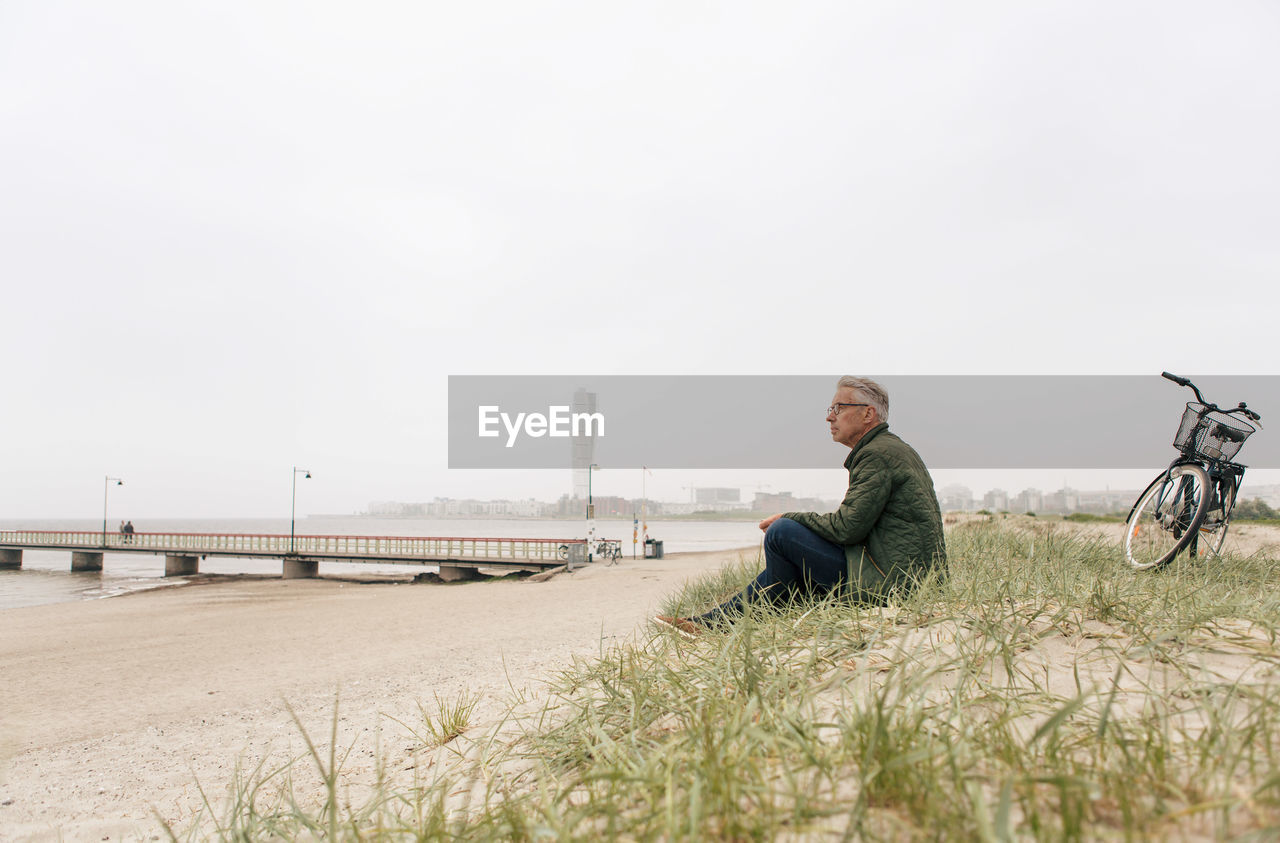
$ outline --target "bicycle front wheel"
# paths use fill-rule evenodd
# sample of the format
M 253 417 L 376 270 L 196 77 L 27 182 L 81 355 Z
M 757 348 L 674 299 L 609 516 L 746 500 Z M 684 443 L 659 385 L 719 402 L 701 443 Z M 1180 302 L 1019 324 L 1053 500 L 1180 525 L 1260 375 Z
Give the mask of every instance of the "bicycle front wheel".
M 1126 560 L 1136 570 L 1150 570 L 1167 564 L 1198 535 L 1198 530 L 1206 515 L 1209 484 L 1207 473 L 1197 464 L 1176 465 L 1155 479 L 1141 495 L 1131 511 L 1125 527 L 1124 550 Z

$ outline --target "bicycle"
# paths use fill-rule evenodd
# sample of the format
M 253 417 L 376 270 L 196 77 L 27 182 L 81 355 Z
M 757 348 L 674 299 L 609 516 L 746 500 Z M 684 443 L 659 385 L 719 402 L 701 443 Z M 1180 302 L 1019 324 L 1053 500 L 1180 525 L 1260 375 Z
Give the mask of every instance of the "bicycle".
M 1193 559 L 1199 554 L 1201 545 L 1216 557 L 1220 555 L 1246 466 L 1232 461 L 1247 438 L 1261 426 L 1261 416 L 1242 403 L 1228 410 L 1206 401 L 1198 388 L 1188 379 L 1164 371 L 1161 376 L 1195 392 L 1196 401 L 1187 402 L 1173 445 L 1180 450 L 1177 458 L 1144 490 L 1131 509 L 1125 527 L 1124 552 L 1127 562 L 1138 571 L 1164 567 L 1185 548 Z
M 595 555 L 607 560 L 609 565 L 616 565 L 622 556 L 621 541 L 617 540 L 600 540 L 595 551 Z

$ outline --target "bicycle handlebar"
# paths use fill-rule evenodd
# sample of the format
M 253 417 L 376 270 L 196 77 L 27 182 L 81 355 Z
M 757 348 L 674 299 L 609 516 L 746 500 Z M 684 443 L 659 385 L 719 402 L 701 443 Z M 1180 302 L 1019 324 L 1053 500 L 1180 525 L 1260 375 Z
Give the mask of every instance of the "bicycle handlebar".
M 1261 415 L 1247 408 L 1245 402 L 1240 402 L 1236 408 L 1224 409 L 1213 403 L 1206 401 L 1198 388 L 1187 378 L 1175 375 L 1165 370 L 1161 376 L 1181 386 L 1191 388 L 1194 392 L 1198 401 L 1209 410 L 1229 414 L 1239 413 L 1255 421 L 1261 421 Z
M 1166 371 L 1162 373 L 1162 377 L 1172 381 L 1184 387 L 1190 387 L 1194 392 L 1198 401 L 1213 410 L 1220 410 L 1217 406 L 1206 401 L 1197 387 L 1187 378 L 1175 375 Z

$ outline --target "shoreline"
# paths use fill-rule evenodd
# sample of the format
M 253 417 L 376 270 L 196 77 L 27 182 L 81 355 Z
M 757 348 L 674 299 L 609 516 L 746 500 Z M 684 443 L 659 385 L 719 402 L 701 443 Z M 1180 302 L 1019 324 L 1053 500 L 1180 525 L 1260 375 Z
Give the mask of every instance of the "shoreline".
M 396 581 L 353 582 L 343 578 L 290 579 L 258 574 L 203 575 L 196 581 L 145 590 L 146 597 L 49 604 L 0 613 L 0 668 L 7 678 L 0 690 L 0 825 L 5 839 L 112 838 L 160 833 L 151 808 L 178 827 L 201 807 L 196 780 L 213 799 L 222 796 L 237 766 L 305 751 L 289 709 L 312 734 L 328 734 L 336 697 L 340 708 L 340 741 L 375 740 L 395 749 L 407 741 L 405 729 L 390 718 L 410 724 L 438 698 L 477 695 L 476 724 L 499 715 L 512 694 L 535 694 L 542 680 L 577 657 L 592 657 L 611 642 L 647 634 L 647 617 L 684 581 L 743 559 L 755 559 L 757 547 L 595 564 L 539 582 L 506 578 L 442 585 Z

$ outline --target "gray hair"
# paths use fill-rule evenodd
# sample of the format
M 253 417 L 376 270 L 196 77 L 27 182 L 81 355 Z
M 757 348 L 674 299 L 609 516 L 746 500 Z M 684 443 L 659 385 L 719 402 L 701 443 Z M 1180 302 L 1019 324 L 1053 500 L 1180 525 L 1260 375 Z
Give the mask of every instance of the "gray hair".
M 887 422 L 889 401 L 887 393 L 883 387 L 873 380 L 846 375 L 838 380 L 837 388 L 848 388 L 853 390 L 861 400 L 871 405 L 876 410 L 878 422 Z

